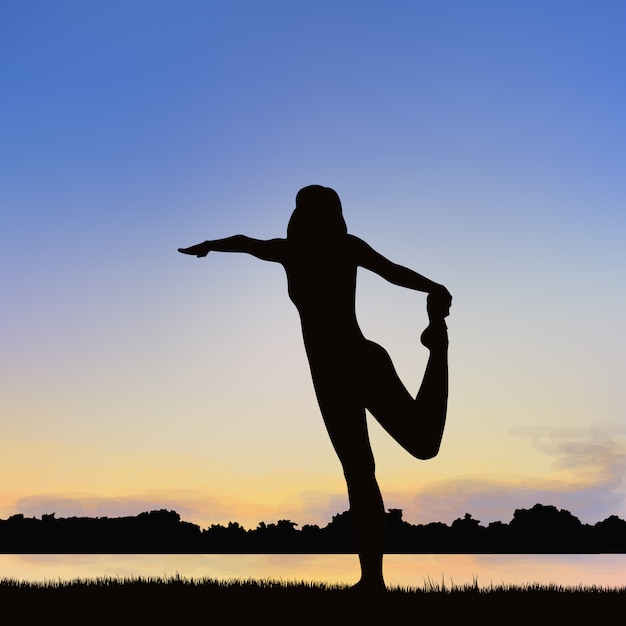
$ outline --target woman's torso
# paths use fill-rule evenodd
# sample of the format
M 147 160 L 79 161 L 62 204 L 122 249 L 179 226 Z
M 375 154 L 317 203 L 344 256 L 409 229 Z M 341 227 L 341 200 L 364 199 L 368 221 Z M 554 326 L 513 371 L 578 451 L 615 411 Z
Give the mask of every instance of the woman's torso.
M 284 264 L 287 276 L 289 296 L 299 312 L 307 352 L 337 353 L 365 340 L 356 320 L 355 303 L 357 261 L 348 236 L 339 240 L 320 245 L 291 245 Z

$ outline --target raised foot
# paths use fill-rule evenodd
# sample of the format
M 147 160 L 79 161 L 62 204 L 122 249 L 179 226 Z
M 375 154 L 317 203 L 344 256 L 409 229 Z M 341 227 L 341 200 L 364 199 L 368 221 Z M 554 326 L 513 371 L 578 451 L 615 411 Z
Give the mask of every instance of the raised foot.
M 448 346 L 448 341 L 447 326 L 444 320 L 442 319 L 436 321 L 432 321 L 429 325 L 423 332 L 421 336 L 421 343 L 430 350 L 445 350 Z
M 429 321 L 433 322 L 433 321 L 447 317 L 449 315 L 452 298 L 448 291 L 444 288 L 441 290 L 432 292 L 427 295 L 427 310 Z

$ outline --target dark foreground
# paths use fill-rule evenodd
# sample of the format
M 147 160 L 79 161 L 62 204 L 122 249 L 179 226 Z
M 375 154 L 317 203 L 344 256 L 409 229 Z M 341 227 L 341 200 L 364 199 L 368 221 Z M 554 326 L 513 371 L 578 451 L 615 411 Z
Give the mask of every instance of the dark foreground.
M 160 579 L 127 579 L 106 578 L 89 581 L 51 582 L 38 584 L 9 580 L 0 580 L 0 604 L 4 616 L 11 616 L 11 623 L 40 624 L 265 624 L 273 626 L 277 624 L 319 624 L 325 626 L 336 624 L 417 624 L 434 619 L 441 624 L 451 624 L 458 619 L 467 624 L 583 624 L 610 616 L 623 615 L 626 604 L 626 587 L 615 589 L 592 587 L 571 588 L 555 586 L 494 586 L 484 590 L 475 585 L 448 588 L 443 585 L 428 583 L 417 589 L 394 588 L 383 594 L 356 593 L 343 586 L 275 581 L 236 581 L 192 580 L 180 578 Z

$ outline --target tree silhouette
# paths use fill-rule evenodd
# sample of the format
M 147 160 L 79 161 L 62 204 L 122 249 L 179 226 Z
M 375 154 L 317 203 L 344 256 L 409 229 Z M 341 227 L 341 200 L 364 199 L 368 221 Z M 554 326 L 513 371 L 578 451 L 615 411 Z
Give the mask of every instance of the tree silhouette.
M 54 513 L 45 514 L 39 519 L 17 514 L 0 521 L 0 552 L 11 553 L 354 553 L 356 549 L 350 511 L 334 515 L 330 523 L 324 527 L 306 524 L 298 531 L 296 523 L 285 518 L 271 523 L 260 522 L 256 528 L 247 530 L 237 522 L 229 522 L 226 526 L 214 523 L 202 531 L 198 525 L 180 520 L 179 513 L 162 509 L 139 514 L 135 517 L 103 518 L 72 517 L 58 519 Z M 593 525 L 584 524 L 568 511 L 538 504 L 529 509 L 516 509 L 511 523 L 493 522 L 484 527 L 468 513 L 454 520 L 450 526 L 440 522 L 414 525 L 402 520 L 402 509 L 390 509 L 385 515 L 385 551 L 393 553 L 593 553 L 626 553 L 626 522 L 615 515 Z

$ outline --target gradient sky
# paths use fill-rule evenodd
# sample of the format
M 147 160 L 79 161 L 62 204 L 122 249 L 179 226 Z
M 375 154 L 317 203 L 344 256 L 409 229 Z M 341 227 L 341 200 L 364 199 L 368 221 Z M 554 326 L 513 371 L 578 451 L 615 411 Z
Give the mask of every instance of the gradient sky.
M 626 518 L 626 329 L 626 120 L 626 5 L 620 1 L 346 0 L 6 1 L 0 7 L 0 247 L 2 306 L 0 310 L 0 514 L 120 515 L 167 507 L 202 525 L 235 520 L 249 526 L 280 519 L 323 524 L 348 507 L 343 478 L 317 408 L 295 311 L 281 267 L 241 255 L 212 254 L 201 260 L 177 254 L 178 247 L 239 233 L 261 238 L 283 236 L 298 188 L 313 183 L 334 187 L 341 197 L 348 228 L 386 256 L 448 286 L 455 299 L 449 320 L 451 375 L 448 425 L 439 457 L 426 463 L 411 458 L 371 420 L 371 435 L 386 506 L 402 508 L 407 521 L 451 521 L 467 512 L 483 522 L 511 519 L 515 508 L 551 503 L 593 523 L 615 513 Z M 427 356 L 418 338 L 426 323 L 425 296 L 360 271 L 357 292 L 358 316 L 366 335 L 387 347 L 410 391 L 417 391 Z

